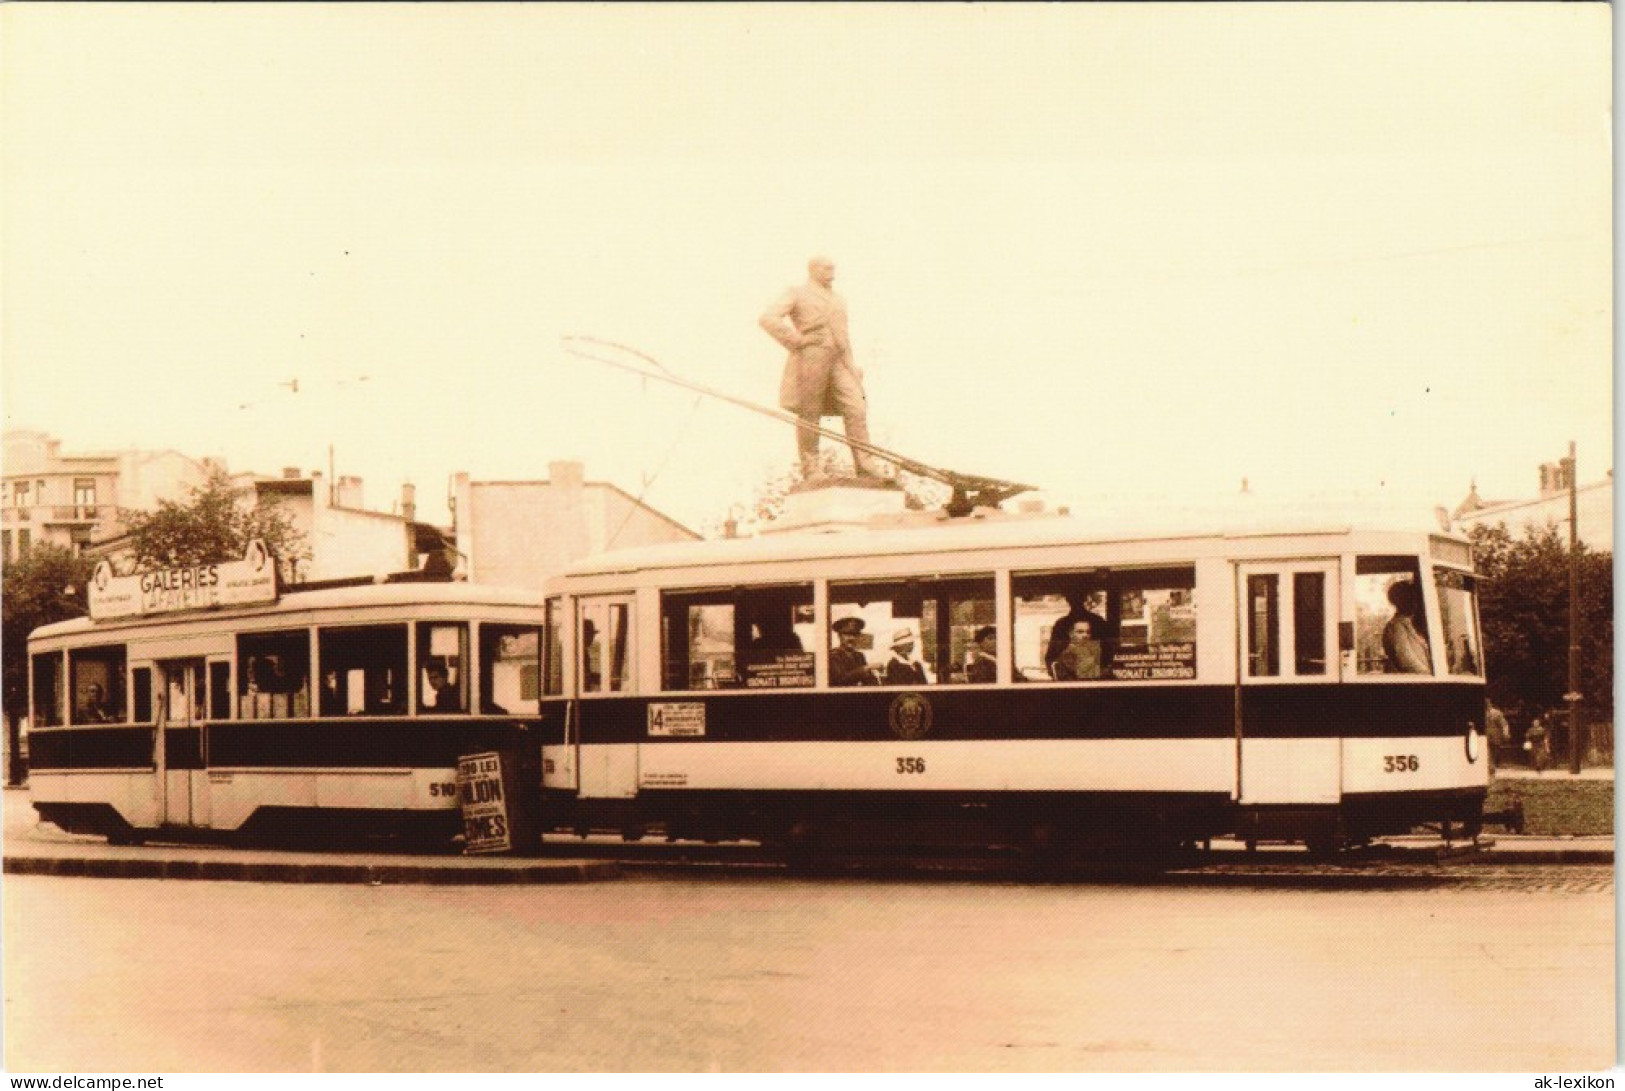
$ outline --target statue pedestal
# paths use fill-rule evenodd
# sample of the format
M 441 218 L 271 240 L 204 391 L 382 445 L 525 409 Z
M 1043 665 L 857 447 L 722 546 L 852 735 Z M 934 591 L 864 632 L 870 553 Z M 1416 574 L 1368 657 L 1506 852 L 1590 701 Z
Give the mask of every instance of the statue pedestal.
M 895 482 L 871 478 L 830 477 L 798 484 L 787 494 L 782 515 L 759 531 L 762 535 L 790 532 L 829 532 L 868 526 L 873 520 L 901 516 L 906 510 L 904 490 Z

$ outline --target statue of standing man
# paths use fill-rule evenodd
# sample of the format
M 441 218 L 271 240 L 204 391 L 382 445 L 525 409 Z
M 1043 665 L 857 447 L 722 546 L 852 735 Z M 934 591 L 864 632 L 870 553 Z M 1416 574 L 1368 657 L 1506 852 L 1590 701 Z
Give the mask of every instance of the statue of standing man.
M 845 301 L 832 290 L 835 267 L 830 259 L 816 256 L 808 262 L 809 279 L 804 285 L 791 287 L 760 316 L 760 325 L 789 351 L 781 381 L 780 406 L 801 418 L 796 439 L 804 478 L 819 477 L 819 433 L 815 430 L 822 416 L 841 415 L 848 443 L 869 443 L 862 376 L 853 363 Z M 881 477 L 875 457 L 853 446 L 852 453 L 857 474 L 868 477 Z

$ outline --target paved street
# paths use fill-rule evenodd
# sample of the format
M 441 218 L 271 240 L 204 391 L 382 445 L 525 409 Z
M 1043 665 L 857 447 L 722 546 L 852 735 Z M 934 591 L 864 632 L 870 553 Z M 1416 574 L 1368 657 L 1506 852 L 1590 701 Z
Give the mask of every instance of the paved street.
M 1608 868 L 1527 868 L 1496 881 L 1383 884 L 1366 875 L 1304 889 L 1238 886 L 802 879 L 725 872 L 546 888 L 353 887 L 9 876 L 4 884 L 6 1065 L 13 1071 L 374 1070 L 1327 1070 L 1580 1071 L 1613 1063 L 1613 897 Z

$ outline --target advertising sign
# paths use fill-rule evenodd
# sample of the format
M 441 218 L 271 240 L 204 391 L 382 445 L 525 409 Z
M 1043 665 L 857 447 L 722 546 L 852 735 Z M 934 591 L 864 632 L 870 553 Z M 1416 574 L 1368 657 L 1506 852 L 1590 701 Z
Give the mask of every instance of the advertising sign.
M 652 737 L 700 737 L 705 735 L 706 727 L 705 704 L 698 702 L 652 702 L 648 707 L 648 734 Z
M 1151 645 L 1141 649 L 1121 650 L 1113 657 L 1110 670 L 1112 679 L 1141 681 L 1165 679 L 1192 679 L 1196 677 L 1195 660 L 1195 645 L 1192 641 Z
M 127 576 L 116 576 L 109 561 L 101 560 L 94 572 L 88 594 L 90 615 L 95 620 L 151 615 L 215 607 L 276 602 L 276 566 L 263 542 L 256 540 L 249 543 L 243 561 L 222 562 L 145 571 Z
M 511 827 L 503 775 L 501 755 L 494 751 L 460 757 L 458 766 L 457 789 L 465 831 L 465 854 L 505 853 L 512 849 Z

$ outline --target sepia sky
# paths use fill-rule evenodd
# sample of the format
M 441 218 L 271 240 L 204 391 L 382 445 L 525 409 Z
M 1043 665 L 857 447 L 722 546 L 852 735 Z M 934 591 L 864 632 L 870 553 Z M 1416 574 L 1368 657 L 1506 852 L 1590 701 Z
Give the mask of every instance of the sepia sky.
M 48 430 L 74 451 L 157 446 L 225 458 L 233 470 L 326 469 L 365 477 L 368 506 L 386 509 L 410 479 L 425 517 L 443 521 L 446 478 L 537 479 L 562 458 L 645 499 L 697 529 L 721 517 L 795 448 L 783 426 L 564 355 L 560 335 L 587 334 L 636 345 L 690 380 L 773 405 L 784 353 L 756 325 L 757 314 L 822 251 L 835 259 L 878 440 L 925 462 L 1042 485 L 1054 500 L 1082 505 L 1128 496 L 1159 505 L 1235 493 L 1241 481 L 1278 500 L 1345 494 L 1454 506 L 1475 477 L 1486 498 L 1531 495 L 1538 466 L 1579 441 L 1582 481 L 1612 467 L 1610 13 L 1603 4 L 632 6 L 501 5 L 18 5 L 1 8 L 3 408 L 6 427 Z

